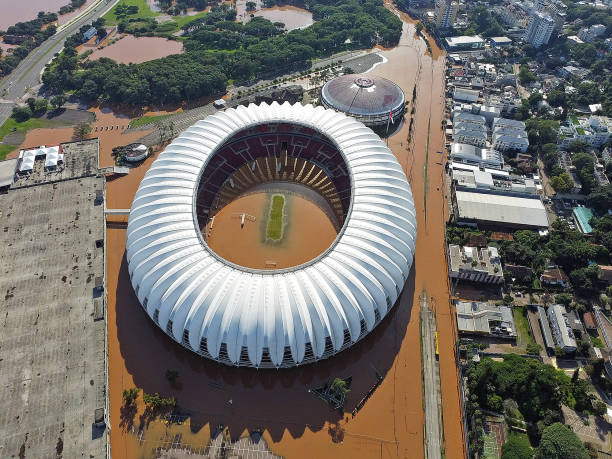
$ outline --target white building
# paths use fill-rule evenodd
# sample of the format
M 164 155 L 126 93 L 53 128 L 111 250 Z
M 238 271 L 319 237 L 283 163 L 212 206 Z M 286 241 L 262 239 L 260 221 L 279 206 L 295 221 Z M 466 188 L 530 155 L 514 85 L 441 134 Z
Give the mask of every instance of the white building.
M 555 25 L 555 21 L 546 13 L 536 12 L 531 15 L 524 37 L 524 40 L 537 48 L 547 44 L 554 29 Z
M 568 320 L 566 311 L 564 306 L 557 304 L 553 304 L 548 308 L 547 313 L 553 335 L 557 345 L 566 352 L 575 352 L 577 348 L 576 341 Z
M 590 27 L 582 28 L 578 33 L 578 37 L 585 42 L 588 43 L 595 41 L 598 37 L 604 34 L 606 30 L 605 26 L 601 24 L 595 24 Z
M 558 144 L 560 148 L 567 149 L 574 140 L 582 141 L 594 148 L 599 148 L 610 139 L 612 132 L 612 119 L 604 116 L 591 115 L 590 117 L 573 117 L 569 118 L 566 126 L 561 126 L 560 128 Z
M 437 0 L 435 5 L 434 20 L 436 27 L 444 29 L 451 28 L 454 24 L 459 7 L 459 3 L 455 1 L 447 0 Z
M 454 162 L 460 162 L 481 167 L 490 167 L 499 169 L 503 169 L 504 162 L 503 155 L 499 152 L 495 150 L 485 148 L 481 148 L 473 145 L 463 143 L 453 142 L 451 145 L 450 159 Z
M 524 122 L 510 119 L 500 118 L 496 118 L 493 123 L 492 147 L 502 152 L 509 151 L 519 151 L 523 153 L 527 150 L 529 143 L 527 134 Z

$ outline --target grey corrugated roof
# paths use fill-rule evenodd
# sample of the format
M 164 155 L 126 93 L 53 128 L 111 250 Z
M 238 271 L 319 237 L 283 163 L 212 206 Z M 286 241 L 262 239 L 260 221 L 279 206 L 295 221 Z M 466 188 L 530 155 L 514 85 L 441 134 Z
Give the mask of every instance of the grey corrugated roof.
M 546 347 L 553 349 L 555 348 L 555 344 L 550 327 L 547 316 L 543 307 L 541 306 L 537 306 L 539 320 L 542 333 L 545 343 Z
M 549 226 L 546 210 L 540 199 L 535 199 L 487 193 L 479 193 L 464 191 L 456 191 L 456 197 L 460 218 L 471 219 L 509 224 L 518 224 L 544 228 Z

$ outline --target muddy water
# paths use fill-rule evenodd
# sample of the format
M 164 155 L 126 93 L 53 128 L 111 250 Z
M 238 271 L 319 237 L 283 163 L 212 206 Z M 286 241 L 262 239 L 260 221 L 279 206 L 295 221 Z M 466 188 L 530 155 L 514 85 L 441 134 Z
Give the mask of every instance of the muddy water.
M 282 239 L 278 241 L 266 240 L 266 228 L 271 197 L 275 193 L 259 192 L 240 197 L 226 206 L 216 214 L 212 231 L 209 224 L 207 230 L 207 241 L 212 250 L 225 259 L 242 266 L 259 269 L 279 269 L 298 265 L 306 262 L 319 255 L 327 249 L 336 237 L 336 231 L 326 214 L 314 203 L 297 195 L 285 195 L 285 204 L 284 208 L 285 220 Z M 241 216 L 245 212 L 248 216 L 241 227 Z
M 247 0 L 239 0 L 236 2 L 237 14 L 237 21 L 247 22 L 251 19 L 251 15 L 263 17 L 273 22 L 281 22 L 285 24 L 285 29 L 290 31 L 295 29 L 307 27 L 313 23 L 312 13 L 304 9 L 289 5 L 285 6 L 277 6 L 270 8 L 262 8 L 262 1 L 254 0 L 257 4 L 256 10 L 251 12 L 246 12 L 246 4 Z
M 62 25 L 65 24 L 77 16 L 82 13 L 82 11 L 92 4 L 95 0 L 86 0 L 85 4 L 79 8 L 72 12 L 58 17 L 58 25 Z M 70 3 L 69 1 L 63 1 L 66 5 Z
M 3 12 L 0 16 L 0 29 L 5 30 L 10 26 L 18 22 L 24 22 L 33 19 L 37 17 L 38 12 L 42 11 L 47 12 L 57 12 L 60 7 L 70 3 L 68 0 L 30 0 L 18 2 L 11 0 L 0 0 L 0 12 Z
M 191 414 L 185 425 L 172 427 L 173 434 L 181 432 L 189 436 L 189 444 L 202 448 L 217 425 L 228 426 L 234 440 L 250 429 L 265 429 L 264 437 L 274 453 L 287 457 L 386 457 L 419 458 L 424 456 L 418 297 L 426 290 L 436 311 L 439 332 L 445 450 L 446 458 L 464 457 L 460 418 L 457 378 L 453 349 L 455 338 L 448 298 L 447 272 L 443 243 L 444 223 L 442 185 L 443 166 L 437 153 L 442 147 L 442 131 L 444 62 L 432 42 L 435 60 L 427 56 L 425 43 L 415 37 L 414 27 L 408 17 L 403 17 L 404 28 L 400 47 L 382 51 L 389 60 L 371 72 L 395 80 L 410 98 L 416 80 L 417 94 L 414 136 L 408 139 L 409 118 L 388 142 L 404 167 L 413 187 L 419 227 L 415 264 L 398 303 L 376 330 L 352 348 L 327 361 L 297 369 L 268 372 L 224 367 L 200 358 L 170 341 L 142 311 L 131 287 L 125 259 L 125 228 L 113 227 L 108 228 L 108 318 L 112 448 L 114 457 L 150 457 L 152 448 L 168 444 L 167 427 L 155 423 L 143 431 L 142 441 L 138 441 L 140 416 L 122 410 L 121 391 L 134 385 L 146 391 L 176 397 L 181 408 Z M 353 376 L 353 385 L 342 417 L 307 391 L 334 378 Z M 108 194 L 115 207 L 129 207 L 139 177 L 131 175 L 109 184 Z M 350 413 L 375 382 L 377 371 L 385 376 L 382 383 L 353 419 Z M 163 376 L 167 368 L 180 372 L 179 383 L 172 387 Z M 330 429 L 337 424 L 343 432 L 342 442 L 333 442 Z M 139 175 L 149 165 L 149 161 L 140 168 Z
M 109 58 L 121 63 L 127 64 L 132 63 L 139 63 L 156 59 L 175 54 L 181 54 L 183 51 L 183 46 L 181 42 L 172 40 L 168 40 L 160 37 L 137 37 L 129 35 L 117 41 L 109 46 L 94 51 L 89 57 L 90 60 L 96 60 L 103 57 Z

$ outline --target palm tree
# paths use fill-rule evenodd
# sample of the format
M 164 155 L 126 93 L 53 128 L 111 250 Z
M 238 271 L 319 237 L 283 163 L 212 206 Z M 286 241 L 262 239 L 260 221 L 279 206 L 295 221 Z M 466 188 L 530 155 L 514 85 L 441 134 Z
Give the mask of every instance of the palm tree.
M 334 392 L 337 396 L 342 397 L 346 396 L 350 391 L 350 390 L 347 386 L 346 381 L 340 378 L 335 378 L 330 387 L 330 392 Z

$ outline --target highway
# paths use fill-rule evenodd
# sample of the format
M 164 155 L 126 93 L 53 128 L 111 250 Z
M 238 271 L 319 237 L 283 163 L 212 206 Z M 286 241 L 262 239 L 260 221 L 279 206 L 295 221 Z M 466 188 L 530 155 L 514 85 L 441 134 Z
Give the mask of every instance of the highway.
M 30 89 L 39 85 L 42 72 L 45 66 L 53 57 L 55 53 L 59 53 L 62 49 L 66 38 L 75 33 L 83 26 L 102 16 L 120 0 L 100 0 L 93 4 L 80 15 L 70 22 L 59 28 L 57 33 L 31 52 L 12 73 L 3 79 L 0 84 L 0 126 L 4 123 L 10 115 L 13 105 L 23 99 Z

